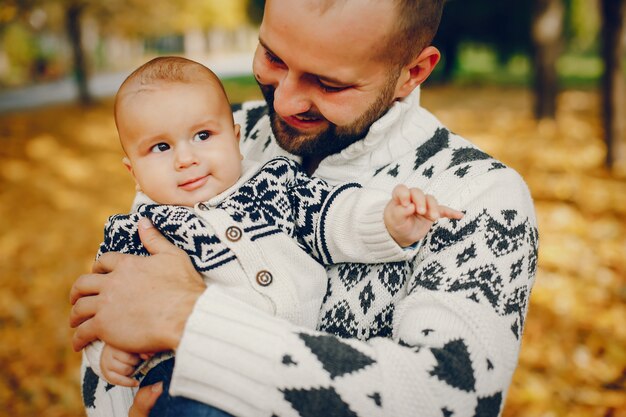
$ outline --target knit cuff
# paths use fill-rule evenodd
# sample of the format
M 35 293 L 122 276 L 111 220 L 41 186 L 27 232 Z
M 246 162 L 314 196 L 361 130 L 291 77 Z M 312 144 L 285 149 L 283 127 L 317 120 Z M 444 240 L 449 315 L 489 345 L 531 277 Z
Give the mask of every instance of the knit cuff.
M 378 257 L 384 258 L 384 260 L 378 262 L 389 262 L 409 260 L 414 257 L 421 246 L 422 240 L 410 246 L 403 248 L 392 238 L 384 223 L 384 211 L 385 207 L 390 200 L 390 196 L 385 193 L 378 193 L 377 197 L 362 213 L 360 218 L 358 231 L 364 244 L 365 244 L 368 250 L 373 252 Z M 368 190 L 367 193 L 372 193 L 372 190 Z
M 226 294 L 217 285 L 209 286 L 199 299 L 187 322 L 184 334 L 176 352 L 176 362 L 170 391 L 171 395 L 179 395 L 206 403 L 238 416 L 254 416 L 271 414 L 270 409 L 281 401 L 276 389 L 274 364 L 278 362 L 276 355 L 282 343 L 281 332 L 284 332 L 285 322 L 276 319 Z
M 391 197 L 389 193 L 373 189 L 354 188 L 340 194 L 329 211 L 326 217 L 329 224 L 326 228 L 328 235 L 324 237 L 328 247 L 328 256 L 332 256 L 332 263 L 350 262 L 367 263 L 380 263 L 404 261 L 414 258 L 419 248 L 419 244 L 406 248 L 402 248 L 393 240 L 384 223 L 384 209 Z

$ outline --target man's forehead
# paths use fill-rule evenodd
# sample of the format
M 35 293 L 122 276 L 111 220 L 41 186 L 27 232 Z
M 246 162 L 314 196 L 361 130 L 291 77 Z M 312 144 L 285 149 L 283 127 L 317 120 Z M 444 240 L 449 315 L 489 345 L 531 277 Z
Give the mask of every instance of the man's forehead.
M 381 49 L 385 47 L 393 22 L 391 1 L 347 0 L 330 1 L 326 0 L 271 0 L 267 3 L 260 33 L 261 44 L 290 65 L 306 65 L 312 73 L 329 75 L 338 71 L 343 67 L 351 67 L 374 64 L 380 55 Z M 332 8 L 320 15 L 320 3 L 333 3 Z

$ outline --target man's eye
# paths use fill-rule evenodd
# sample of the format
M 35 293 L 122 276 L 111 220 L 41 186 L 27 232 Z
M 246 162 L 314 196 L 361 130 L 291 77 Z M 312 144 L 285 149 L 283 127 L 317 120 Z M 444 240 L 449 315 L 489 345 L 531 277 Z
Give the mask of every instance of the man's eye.
M 334 86 L 330 86 L 325 84 L 321 82 L 319 82 L 319 85 L 322 90 L 327 93 L 334 93 L 342 91 L 347 89 L 349 87 L 344 86 L 338 87 Z
M 206 131 L 202 131 L 197 133 L 196 133 L 193 138 L 193 141 L 197 142 L 204 141 L 205 141 L 210 138 L 211 135 L 210 132 Z
M 150 151 L 154 153 L 158 153 L 166 151 L 170 149 L 170 146 L 166 143 L 158 143 L 151 148 Z
M 268 61 L 273 64 L 280 64 L 284 63 L 277 57 L 266 50 L 265 52 L 265 56 Z

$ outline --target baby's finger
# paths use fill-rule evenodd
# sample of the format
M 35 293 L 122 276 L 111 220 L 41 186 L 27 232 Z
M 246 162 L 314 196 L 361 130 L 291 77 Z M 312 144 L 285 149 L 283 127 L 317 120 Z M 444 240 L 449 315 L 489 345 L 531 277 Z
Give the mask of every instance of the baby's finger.
M 130 366 L 135 366 L 142 361 L 141 360 L 139 356 L 139 355 L 122 351 L 116 350 L 113 355 L 114 358 L 118 361 Z
M 416 212 L 420 215 L 424 215 L 427 210 L 427 206 L 426 197 L 424 193 L 420 189 L 416 188 L 411 188 L 410 191 L 411 196 L 411 200 L 415 206 Z
M 440 216 L 442 217 L 459 220 L 459 219 L 463 218 L 464 214 L 463 212 L 456 210 L 446 206 L 440 205 L 439 208 Z
M 139 382 L 136 380 L 127 376 L 122 375 L 115 372 L 109 372 L 106 376 L 107 379 L 111 384 L 120 386 L 129 387 L 135 387 L 139 385 Z
M 434 196 L 430 195 L 426 195 L 425 199 L 426 199 L 427 212 L 425 215 L 425 217 L 434 222 L 434 221 L 438 220 L 440 216 L 439 209 L 439 205 L 437 201 Z
M 396 202 L 403 206 L 408 206 L 410 203 L 410 193 L 408 188 L 404 185 L 402 184 L 398 184 L 393 190 L 392 195 Z

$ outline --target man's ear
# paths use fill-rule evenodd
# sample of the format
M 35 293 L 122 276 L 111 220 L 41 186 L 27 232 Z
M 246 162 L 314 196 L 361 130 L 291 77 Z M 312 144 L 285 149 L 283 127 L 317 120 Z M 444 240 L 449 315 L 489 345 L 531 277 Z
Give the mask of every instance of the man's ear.
M 428 78 L 441 58 L 441 54 L 438 49 L 433 46 L 428 46 L 420 52 L 418 56 L 408 64 L 403 67 L 397 84 L 395 98 L 402 98 L 408 96 L 411 92 Z
M 122 162 L 129 172 L 133 178 L 135 182 L 135 190 L 137 191 L 141 191 L 141 189 L 134 173 L 134 171 L 130 162 L 129 158 L 125 156 L 124 158 L 123 156 Z

